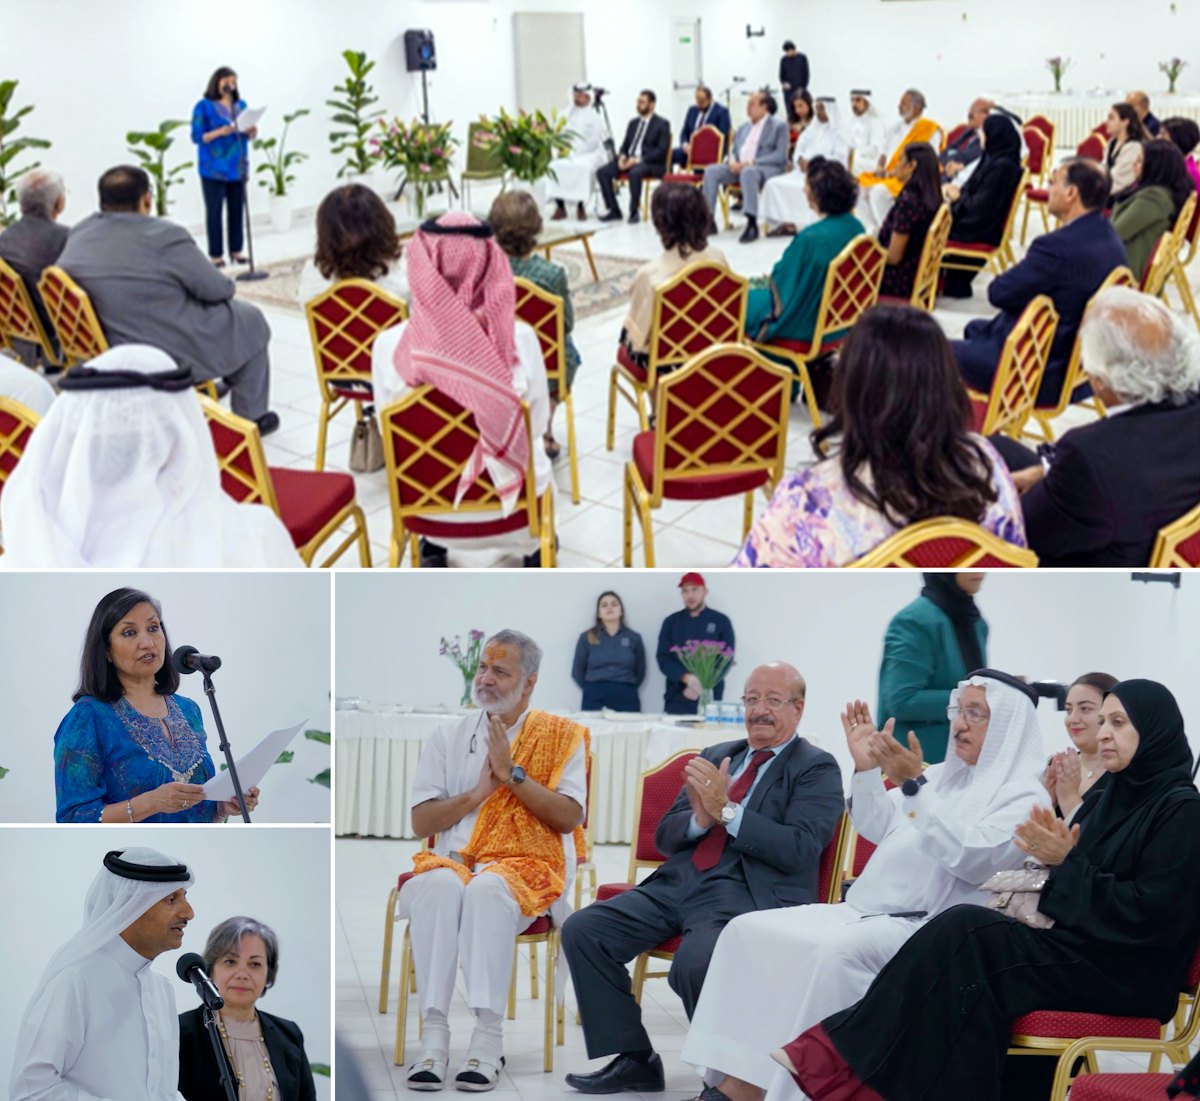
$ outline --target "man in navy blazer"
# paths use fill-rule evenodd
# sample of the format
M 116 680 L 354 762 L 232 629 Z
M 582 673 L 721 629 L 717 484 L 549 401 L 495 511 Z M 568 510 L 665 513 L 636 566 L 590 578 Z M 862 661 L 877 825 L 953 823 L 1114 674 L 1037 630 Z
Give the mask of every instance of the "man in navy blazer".
M 751 671 L 744 685 L 746 739 L 708 748 L 686 764 L 684 788 L 658 824 L 654 844 L 667 860 L 640 885 L 575 913 L 564 923 L 562 943 L 575 987 L 589 1059 L 616 1052 L 616 1058 L 595 1073 L 566 1075 L 567 1084 L 583 1093 L 657 1092 L 665 1088 L 662 1061 L 654 1052 L 632 992 L 626 962 L 672 938 L 681 937 L 667 977 L 690 1018 L 698 1000 L 713 947 L 726 923 L 745 912 L 817 902 L 820 856 L 833 838 L 844 807 L 842 780 L 835 759 L 796 734 L 804 707 L 805 682 L 795 667 L 775 661 Z
M 1054 404 L 1061 389 L 1082 316 L 1090 298 L 1114 268 L 1128 264 L 1123 243 L 1103 213 L 1111 185 L 1107 171 L 1094 161 L 1073 157 L 1054 171 L 1049 188 L 1048 211 L 1063 222 L 1060 228 L 1034 239 L 1022 261 L 989 283 L 988 299 L 1001 312 L 989 320 L 974 319 L 965 327 L 964 339 L 951 342 L 963 378 L 968 386 L 985 393 L 990 391 L 1004 343 L 1028 303 L 1039 295 L 1049 295 L 1060 318 L 1038 397 L 1038 404 Z
M 712 91 L 707 85 L 699 84 L 695 91 L 695 104 L 688 108 L 680 135 L 679 144 L 672 151 L 672 163 L 678 165 L 686 165 L 688 157 L 688 143 L 695 132 L 703 126 L 713 126 L 724 135 L 727 147 L 731 126 L 731 120 L 728 109 L 714 99 Z
M 1112 288 L 1096 296 L 1081 329 L 1083 359 L 1095 394 L 1106 405 L 1107 417 L 1067 432 L 1045 460 L 1008 438 L 994 440 L 1011 469 L 1022 498 L 1028 542 L 1044 566 L 1140 568 L 1148 565 L 1158 530 L 1200 504 L 1200 339 L 1160 301 L 1128 288 Z

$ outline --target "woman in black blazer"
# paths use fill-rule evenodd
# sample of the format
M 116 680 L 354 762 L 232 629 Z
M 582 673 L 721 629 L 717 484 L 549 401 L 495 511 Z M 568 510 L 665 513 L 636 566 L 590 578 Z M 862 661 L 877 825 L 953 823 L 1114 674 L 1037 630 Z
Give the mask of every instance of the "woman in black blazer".
M 277 937 L 269 927 L 248 917 L 232 917 L 212 930 L 204 951 L 205 968 L 226 1004 L 217 1014 L 222 1045 L 238 1082 L 238 1101 L 316 1101 L 315 1088 L 300 1029 L 294 1022 L 257 1010 L 258 999 L 275 983 L 279 954 Z M 189 1101 L 221 1101 L 223 1094 L 216 1058 L 199 1008 L 180 1014 L 180 1061 L 179 1092 Z

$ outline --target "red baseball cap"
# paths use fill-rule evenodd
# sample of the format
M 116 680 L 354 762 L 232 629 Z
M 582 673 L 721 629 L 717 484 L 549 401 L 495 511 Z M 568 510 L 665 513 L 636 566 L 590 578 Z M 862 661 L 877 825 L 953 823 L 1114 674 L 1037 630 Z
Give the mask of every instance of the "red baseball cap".
M 681 579 L 678 584 L 680 588 L 686 585 L 693 585 L 702 587 L 706 587 L 704 579 L 700 573 L 696 572 L 687 572 Z

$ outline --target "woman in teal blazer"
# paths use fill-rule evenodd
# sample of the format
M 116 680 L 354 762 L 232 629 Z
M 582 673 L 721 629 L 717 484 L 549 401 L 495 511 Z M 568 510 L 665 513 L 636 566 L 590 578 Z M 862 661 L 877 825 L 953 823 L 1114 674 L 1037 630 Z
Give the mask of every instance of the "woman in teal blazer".
M 879 677 L 879 723 L 893 716 L 896 720 L 895 736 L 903 743 L 909 730 L 918 734 L 926 763 L 939 763 L 945 759 L 950 728 L 946 715 L 950 691 L 972 671 L 987 666 L 986 648 L 988 628 L 973 599 L 985 577 L 984 573 L 924 573 L 925 584 L 920 596 L 895 615 L 887 628 Z

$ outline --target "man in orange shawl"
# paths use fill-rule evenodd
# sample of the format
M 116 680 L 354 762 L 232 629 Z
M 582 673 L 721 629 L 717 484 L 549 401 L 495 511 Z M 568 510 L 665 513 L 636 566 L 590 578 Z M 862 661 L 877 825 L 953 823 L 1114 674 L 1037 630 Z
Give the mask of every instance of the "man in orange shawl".
M 884 147 L 888 152 L 881 156 L 873 171 L 865 171 L 858 176 L 860 195 L 856 215 L 869 232 L 878 232 L 887 214 L 903 187 L 903 183 L 895 174 L 903 150 L 911 144 L 922 142 L 932 145 L 936 153 L 940 150 L 942 131 L 938 123 L 924 116 L 926 101 L 924 96 L 918 89 L 908 89 L 903 94 L 898 105 L 899 119 L 888 129 Z
M 414 857 L 415 875 L 400 891 L 396 917 L 408 919 L 423 1027 L 422 1053 L 406 1074 L 409 1089 L 438 1090 L 445 1084 L 451 1043 L 447 1015 L 461 961 L 467 1004 L 477 1022 L 455 1080 L 456 1088 L 479 1092 L 494 1089 L 502 1062 L 502 1015 L 510 984 L 514 938 L 566 894 L 568 871 L 575 871 L 575 832 L 584 819 L 588 730 L 576 723 L 529 707 L 542 653 L 532 638 L 513 630 L 502 630 L 486 641 L 474 681 L 474 698 L 479 710 L 437 728 L 424 747 L 417 766 L 411 798 L 413 830 L 420 837 L 437 836 L 430 849 Z

